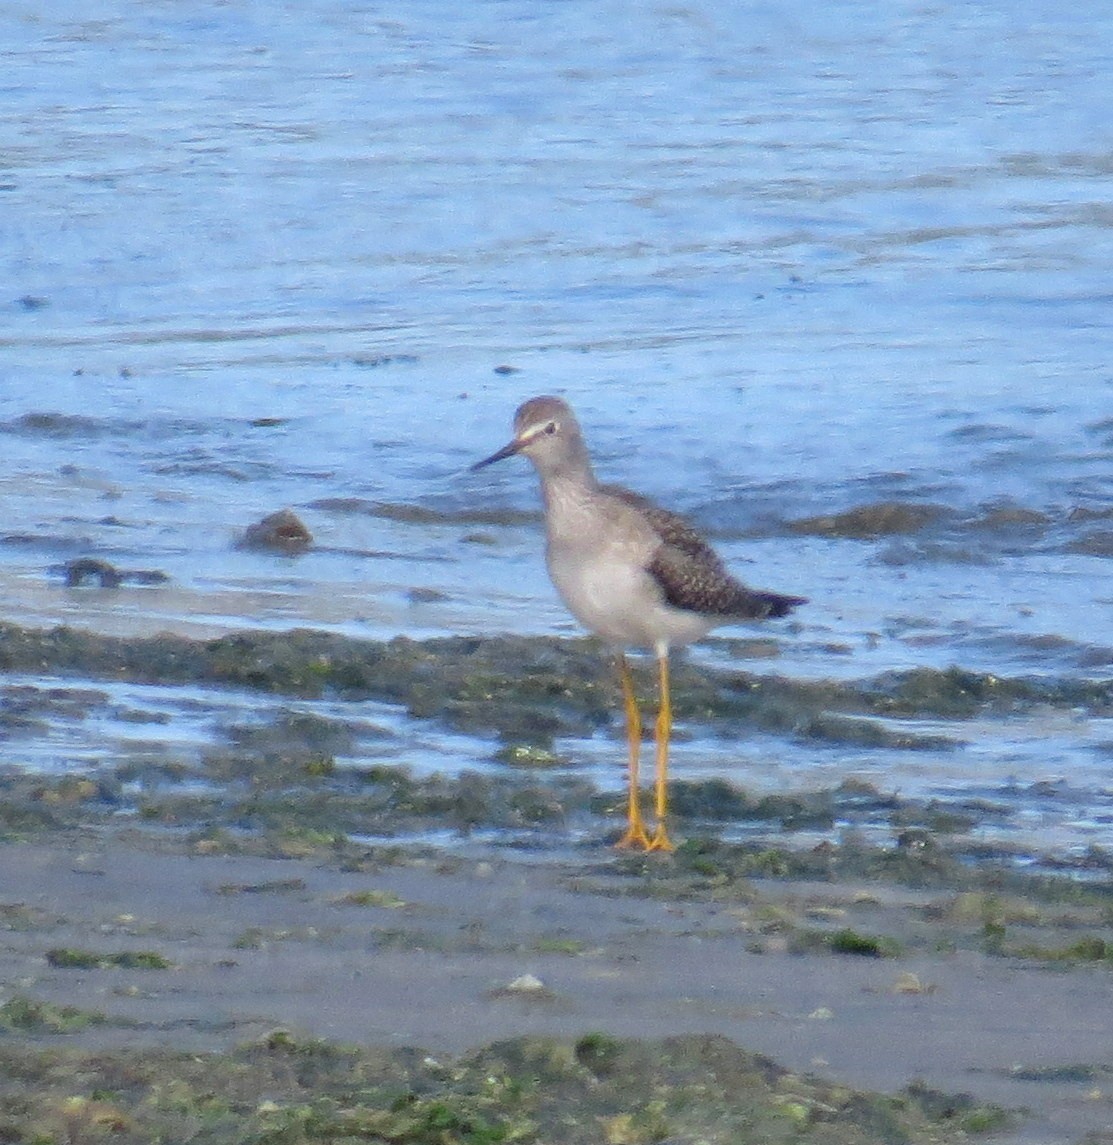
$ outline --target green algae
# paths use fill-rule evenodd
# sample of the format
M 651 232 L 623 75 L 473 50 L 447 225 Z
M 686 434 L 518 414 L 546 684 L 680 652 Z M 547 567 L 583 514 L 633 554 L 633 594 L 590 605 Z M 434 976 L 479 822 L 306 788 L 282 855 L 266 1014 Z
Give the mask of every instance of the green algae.
M 21 901 L 15 902 L 0 902 L 0 930 L 15 932 L 29 932 L 42 929 L 49 929 L 59 921 L 58 916 L 39 905 L 31 905 Z
M 986 889 L 968 890 L 923 908 L 924 917 L 939 925 L 937 933 L 950 941 L 952 949 L 962 945 L 989 955 L 1060 965 L 1065 968 L 1082 964 L 1113 966 L 1113 912 L 1108 885 L 1093 886 L 1077 885 L 1068 880 L 1022 879 L 999 872 L 996 880 L 985 876 Z
M 1017 1065 L 1008 1070 L 1007 1076 L 1016 1080 L 1040 1082 L 1054 1084 L 1078 1084 L 1091 1083 L 1108 1078 L 1113 1074 L 1113 1067 L 1106 1065 L 1098 1066 L 1079 1063 L 1036 1067 Z
M 1007 712 L 1042 704 L 1058 708 L 1086 708 L 1097 714 L 1113 711 L 1113 681 L 1025 677 L 1009 678 L 952 667 L 944 670 L 921 668 L 883 674 L 863 690 L 863 695 L 877 713 L 905 716 L 930 715 L 961 719 L 983 712 Z
M 1004 1114 L 967 1098 L 914 1087 L 896 1096 L 868 1094 L 795 1074 L 718 1036 L 689 1036 L 644 1043 L 588 1033 L 575 1043 L 528 1037 L 497 1043 L 455 1059 L 438 1060 L 417 1050 L 359 1049 L 275 1031 L 260 1041 L 222 1054 L 180 1054 L 163 1050 L 124 1050 L 108 1053 L 0 1051 L 0 1138 L 15 1141 L 112 1141 L 122 1145 L 171 1140 L 243 1145 L 298 1145 L 373 1140 L 396 1145 L 599 1145 L 650 1145 L 654 1142 L 779 1145 L 806 1140 L 817 1145 L 918 1145 L 964 1140 L 980 1126 L 1000 1128 Z
M 273 927 L 253 926 L 247 928 L 233 939 L 231 946 L 234 950 L 252 951 L 265 949 L 276 943 L 298 942 L 309 943 L 327 942 L 331 934 L 314 927 Z
M 57 946 L 46 951 L 45 958 L 50 966 L 60 969 L 125 969 L 164 970 L 172 968 L 172 962 L 156 952 L 147 950 L 104 953 Z
M 31 802 L 21 793 L 17 799 L 0 797 L 0 841 L 11 841 L 29 837 L 42 832 L 54 832 L 71 825 L 74 817 L 60 814 L 51 809 Z
M 798 926 L 789 918 L 778 918 L 774 925 L 764 927 L 766 933 L 775 932 L 785 934 L 785 947 L 789 953 L 798 955 L 824 953 L 879 959 L 900 957 L 903 952 L 902 944 L 890 936 L 866 934 L 850 927 L 828 930 Z M 762 952 L 763 948 L 758 944 L 752 947 L 756 952 Z
M 0 1006 L 0 1033 L 59 1034 L 75 1033 L 90 1026 L 104 1024 L 109 1020 L 101 1012 L 79 1009 L 71 1006 L 59 1005 L 35 999 L 23 994 L 15 994 Z
M 835 789 L 825 789 L 821 791 L 753 796 L 740 787 L 718 779 L 700 781 L 678 781 L 670 786 L 670 807 L 674 815 L 684 818 L 707 821 L 769 821 L 788 831 L 831 827 L 840 808 L 839 792 Z
M 331 901 L 338 905 L 372 907 L 384 909 L 401 909 L 408 905 L 401 897 L 389 891 L 370 889 L 345 893 Z
M 13 772 L 0 773 L 0 839 L 12 840 L 73 835 L 129 824 L 152 842 L 167 831 L 166 845 L 183 845 L 193 853 L 318 858 L 323 862 L 360 868 L 388 852 L 393 840 L 453 831 L 461 840 L 477 830 L 507 832 L 507 841 L 539 848 L 567 846 L 571 833 L 586 830 L 602 845 L 616 830 L 625 794 L 599 791 L 588 782 L 565 774 L 510 768 L 503 772 L 416 776 L 400 765 L 378 764 L 312 776 L 248 756 L 224 773 L 241 776 L 201 791 L 171 781 L 196 775 L 187 768 L 114 799 L 98 797 L 45 804 L 43 780 Z M 668 786 L 679 850 L 670 858 L 599 851 L 615 871 L 646 880 L 647 893 L 728 895 L 754 878 L 841 880 L 852 879 L 956 891 L 1009 890 L 1062 903 L 1098 904 L 1113 917 L 1113 884 L 1106 878 L 1073 879 L 1078 871 L 1100 874 L 1110 870 L 1109 856 L 1095 851 L 1063 865 L 1063 874 L 1024 872 L 1009 849 L 996 850 L 969 838 L 984 814 L 993 817 L 995 808 L 972 806 L 960 817 L 933 804 L 901 799 L 858 781 L 820 790 L 759 795 L 720 779 L 674 781 Z M 749 838 L 735 843 L 710 837 L 729 824 L 746 825 Z M 107 769 L 94 783 L 98 791 L 119 791 L 121 780 Z M 792 837 L 819 831 L 829 837 L 820 845 L 803 845 Z M 65 777 L 75 792 L 87 789 L 81 776 Z M 870 828 L 874 842 L 866 842 L 849 824 Z M 213 779 L 208 756 L 200 773 Z
M 1097 935 L 1088 935 L 1057 946 L 1049 946 L 1032 943 L 1009 945 L 1005 936 L 1002 932 L 998 954 L 1050 963 L 1106 963 L 1113 967 L 1113 941 Z
M 886 957 L 897 957 L 900 953 L 900 944 L 888 936 L 879 936 L 865 935 L 849 928 L 844 928 L 826 936 L 826 944 L 833 953 L 877 958 Z
M 1007 861 L 970 863 L 959 853 L 921 832 L 909 832 L 893 847 L 865 843 L 847 835 L 839 846 L 825 843 L 807 850 L 772 845 L 762 840 L 733 843 L 707 837 L 688 838 L 665 864 L 651 856 L 627 855 L 613 859 L 606 867 L 608 893 L 615 893 L 614 875 L 624 893 L 680 902 L 690 900 L 745 904 L 754 909 L 753 923 L 760 932 L 787 934 L 795 950 L 823 950 L 832 931 L 811 929 L 798 913 L 777 911 L 773 926 L 762 919 L 757 879 L 864 887 L 889 885 L 914 891 L 939 890 L 948 896 L 915 910 L 924 924 L 916 926 L 906 917 L 898 947 L 881 937 L 876 946 L 882 956 L 893 956 L 899 949 L 932 952 L 961 948 L 1048 961 L 1061 945 L 1063 965 L 1076 964 L 1099 949 L 1096 942 L 1076 946 L 1079 927 L 1113 948 L 1113 887 L 1108 883 L 1080 883 L 1072 879 L 1031 874 L 1011 867 Z M 869 941 L 870 899 L 867 895 L 861 903 L 862 925 L 849 918 L 845 925 Z M 585 890 L 602 890 L 604 885 L 583 876 L 580 881 Z M 1111 965 L 1113 961 L 1090 958 L 1090 964 Z M 759 941 L 753 949 L 766 950 L 766 944 Z M 1040 948 L 1046 948 L 1050 956 L 1041 959 Z
M 289 879 L 276 879 L 255 883 L 227 883 L 217 886 L 214 893 L 225 896 L 247 894 L 300 894 L 306 891 L 307 885 L 302 878 L 291 878 Z
M 835 514 L 800 519 L 789 524 L 792 531 L 802 534 L 865 540 L 885 536 L 916 533 L 933 523 L 950 516 L 952 511 L 941 505 L 906 502 L 883 501 L 857 507 Z
M 240 633 L 214 640 L 102 637 L 65 628 L 38 630 L 0 623 L 0 669 L 81 673 L 100 678 L 249 687 L 280 695 L 387 700 L 418 715 L 495 739 L 494 758 L 508 765 L 482 772 L 415 777 L 393 753 L 394 738 L 366 720 L 309 715 L 290 705 L 257 721 L 243 720 L 222 728 L 227 742 L 189 763 L 176 759 L 124 760 L 87 773 L 45 778 L 0 771 L 0 840 L 100 829 L 127 820 L 141 829 L 172 832 L 196 852 L 320 857 L 327 862 L 362 862 L 369 849 L 402 837 L 450 830 L 462 838 L 480 829 L 516 833 L 520 845 L 553 846 L 583 830 L 604 840 L 624 798 L 563 773 L 556 736 L 587 736 L 617 718 L 617 694 L 609 662 L 594 641 L 514 638 L 362 641 L 322 632 Z M 692 893 L 703 877 L 722 894 L 754 877 L 879 880 L 916 887 L 972 888 L 971 866 L 998 871 L 1016 857 L 963 839 L 1000 812 L 989 804 L 940 805 L 896 798 L 864 784 L 760 796 L 723 781 L 673 781 L 668 789 L 678 838 L 690 838 L 672 862 L 673 879 Z M 1113 709 L 1113 682 L 998 677 L 952 669 L 889 673 L 864 682 L 798 681 L 694 664 L 680 656 L 672 678 L 677 719 L 702 724 L 724 739 L 742 738 L 754 726 L 819 743 L 853 743 L 909 750 L 946 747 L 955 741 L 919 733 L 910 721 L 923 717 L 965 719 L 980 713 L 1006 715 L 1033 705 L 1080 708 L 1099 716 Z M 97 689 L 58 687 L 13 692 L 11 714 L 89 710 L 108 701 Z M 768 836 L 742 848 L 705 846 L 702 836 L 727 824 L 769 827 Z M 1064 872 L 1113 873 L 1113 857 L 1095 848 L 1063 865 Z M 889 846 L 863 846 L 847 824 L 894 838 Z M 804 852 L 792 834 L 823 831 L 824 847 Z M 369 738 L 381 762 L 356 768 L 338 760 L 366 754 Z M 639 857 L 624 858 L 631 873 L 647 868 Z M 1065 896 L 1067 879 L 1054 879 L 1051 894 Z
M 242 833 L 291 844 L 298 840 L 330 850 L 344 847 L 350 835 L 390 837 L 449 828 L 464 834 L 480 826 L 507 829 L 530 828 L 563 821 L 569 814 L 588 812 L 592 789 L 580 781 L 565 779 L 544 784 L 531 779 L 519 782 L 468 772 L 455 777 L 436 775 L 419 780 L 402 768 L 377 768 L 372 771 L 316 778 L 312 786 L 281 782 L 272 790 L 259 784 L 237 793 L 236 788 L 206 796 L 168 792 L 140 796 L 140 814 L 146 823 L 178 827 L 195 822 L 209 840 L 208 849 L 241 850 L 248 843 Z
M 539 953 L 550 953 L 570 955 L 580 955 L 584 953 L 587 947 L 583 941 L 575 938 L 557 937 L 541 937 L 534 945 L 534 949 Z
M 617 691 L 609 661 L 594 640 L 514 637 L 453 637 L 416 641 L 401 636 L 385 642 L 357 640 L 322 631 L 242 632 L 204 641 L 169 635 L 145 638 L 108 637 L 70 628 L 34 629 L 0 623 L 0 671 L 78 673 L 87 677 L 167 684 L 190 682 L 251 689 L 298 698 L 374 699 L 401 705 L 414 717 L 436 719 L 462 731 L 496 735 L 506 743 L 551 749 L 554 736 L 584 736 L 615 720 Z M 680 658 L 673 673 L 673 699 L 677 719 L 705 721 L 728 728 L 752 724 L 806 738 L 914 748 L 940 746 L 939 737 L 923 737 L 911 730 L 894 730 L 864 716 L 968 716 L 980 711 L 1007 711 L 1034 704 L 1085 708 L 1099 714 L 1113 710 L 1113 681 L 1001 677 L 959 670 L 919 669 L 852 683 L 802 681 L 696 666 Z M 337 754 L 344 741 L 344 728 L 320 729 L 338 738 L 316 747 L 321 755 Z M 287 730 L 298 721 L 314 718 L 291 716 Z
M 514 767 L 520 768 L 543 769 L 565 766 L 564 758 L 552 751 L 529 744 L 511 744 L 500 748 L 494 755 L 495 761 Z

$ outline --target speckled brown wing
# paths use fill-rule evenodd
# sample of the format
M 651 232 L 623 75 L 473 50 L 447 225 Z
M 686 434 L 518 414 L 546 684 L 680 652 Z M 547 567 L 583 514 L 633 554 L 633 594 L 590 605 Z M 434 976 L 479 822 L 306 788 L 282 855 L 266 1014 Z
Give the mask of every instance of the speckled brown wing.
M 661 587 L 666 602 L 676 608 L 709 616 L 736 617 L 740 619 L 760 619 L 785 616 L 795 607 L 806 602 L 806 598 L 752 590 L 733 577 L 719 557 L 696 529 L 682 517 L 621 486 L 604 486 L 603 491 L 629 504 L 643 515 L 657 533 L 662 543 L 648 566 L 648 571 Z

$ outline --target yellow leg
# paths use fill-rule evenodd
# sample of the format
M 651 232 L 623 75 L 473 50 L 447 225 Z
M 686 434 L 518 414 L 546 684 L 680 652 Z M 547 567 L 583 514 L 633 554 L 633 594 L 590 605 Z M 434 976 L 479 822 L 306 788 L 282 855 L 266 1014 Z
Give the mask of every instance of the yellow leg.
M 659 705 L 655 737 L 656 759 L 655 796 L 656 829 L 647 849 L 669 852 L 675 849 L 667 834 L 667 782 L 669 742 L 671 735 L 672 716 L 669 680 L 668 648 L 658 649 L 659 685 Z
M 616 844 L 618 848 L 627 849 L 636 848 L 649 849 L 651 844 L 642 817 L 640 806 L 639 767 L 641 736 L 641 720 L 629 667 L 624 654 L 618 653 L 617 663 L 623 694 L 629 754 L 628 775 L 628 806 L 627 813 L 628 825 L 626 831 Z

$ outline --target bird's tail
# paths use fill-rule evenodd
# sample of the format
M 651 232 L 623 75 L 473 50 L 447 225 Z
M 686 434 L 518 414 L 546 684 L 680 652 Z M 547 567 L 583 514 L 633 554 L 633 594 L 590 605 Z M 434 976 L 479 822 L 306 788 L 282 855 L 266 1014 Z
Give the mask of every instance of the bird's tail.
M 752 594 L 759 606 L 761 616 L 777 618 L 786 616 L 798 606 L 808 603 L 808 598 L 780 594 L 762 591 L 756 591 Z

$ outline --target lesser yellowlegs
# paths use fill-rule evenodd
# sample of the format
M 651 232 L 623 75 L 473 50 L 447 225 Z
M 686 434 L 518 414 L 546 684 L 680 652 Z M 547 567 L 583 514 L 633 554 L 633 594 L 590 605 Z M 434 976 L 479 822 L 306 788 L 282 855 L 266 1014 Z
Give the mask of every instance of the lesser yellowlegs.
M 521 452 L 532 461 L 540 478 L 545 510 L 548 570 L 567 608 L 580 623 L 615 648 L 624 703 L 629 751 L 627 827 L 617 846 L 666 851 L 674 849 L 667 830 L 667 774 L 672 715 L 669 685 L 669 649 L 696 641 L 717 625 L 786 615 L 807 598 L 753 590 L 734 579 L 700 533 L 682 517 L 621 486 L 598 484 L 577 419 L 568 404 L 557 397 L 540 396 L 523 403 L 515 414 L 513 439 L 503 448 L 471 467 L 475 470 Z M 656 653 L 659 676 L 659 705 L 656 727 L 655 823 L 650 837 L 641 811 L 639 783 L 641 720 L 625 650 L 632 647 L 650 648 Z

